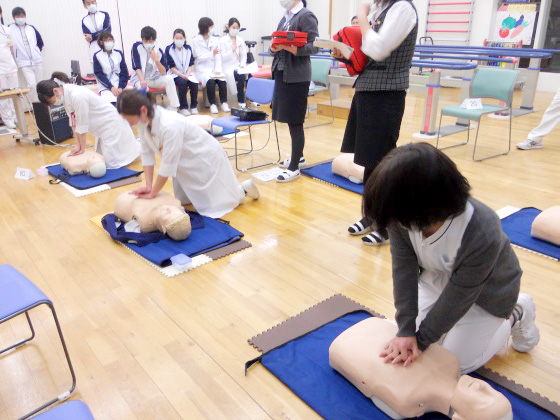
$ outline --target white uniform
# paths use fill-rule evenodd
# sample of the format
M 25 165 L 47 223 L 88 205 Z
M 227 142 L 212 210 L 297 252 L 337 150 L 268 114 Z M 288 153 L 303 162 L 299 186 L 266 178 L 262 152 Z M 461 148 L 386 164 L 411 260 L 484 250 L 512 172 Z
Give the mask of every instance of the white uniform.
M 536 127 L 529 133 L 528 138 L 535 141 L 542 141 L 543 138 L 551 132 L 560 121 L 560 87 L 556 93 L 551 103 L 543 115 L 542 119 L 539 125 Z
M 10 89 L 17 88 L 18 86 L 17 66 L 12 55 L 10 48 L 13 44 L 13 41 L 11 33 L 8 27 L 0 24 L 0 89 Z M 15 124 L 16 116 L 12 99 L 0 100 L 0 115 L 5 123 L 11 124 Z
M 142 144 L 142 162 L 144 166 L 154 166 L 156 162 L 155 157 L 156 153 L 161 156 L 161 163 L 158 170 L 158 174 L 164 177 L 172 177 L 176 197 L 184 204 L 192 203 L 195 208 L 200 214 L 214 218 L 219 218 L 236 208 L 244 200 L 245 192 L 239 184 L 223 148 L 215 138 L 183 116 L 156 106 L 151 128 L 139 128 L 139 133 Z
M 92 40 L 89 44 L 89 58 L 92 63 L 94 54 L 101 50 L 97 42 L 98 37 L 101 32 L 106 31 L 111 32 L 111 27 L 109 14 L 101 11 L 97 11 L 96 13 L 88 13 L 82 20 L 82 31 L 84 34 L 88 34 L 92 36 Z
M 191 44 L 196 60 L 196 76 L 200 83 L 205 86 L 213 73 L 222 73 L 222 60 L 220 54 L 214 55 L 213 51 L 220 46 L 220 39 L 211 35 L 206 41 L 203 36 L 199 34 L 191 40 Z
M 14 53 L 16 64 L 21 71 L 27 83 L 27 87 L 33 90 L 28 95 L 30 102 L 37 102 L 36 84 L 43 79 L 43 60 L 41 51 L 44 45 L 41 36 L 34 26 L 27 24 L 20 26 L 14 23 L 9 26 L 14 43 Z
M 96 76 L 98 84 L 99 95 L 105 100 L 109 102 L 116 102 L 117 98 L 111 91 L 112 87 L 123 89 L 125 89 L 129 80 L 128 69 L 122 51 L 114 49 L 109 53 L 101 50 L 94 54 L 93 60 L 94 66 L 94 73 Z
M 234 95 L 237 94 L 237 84 L 234 75 L 234 71 L 239 69 L 241 67 L 245 67 L 247 63 L 247 48 L 245 42 L 240 36 L 236 36 L 236 43 L 237 47 L 235 52 L 233 52 L 232 47 L 233 42 L 230 36 L 226 35 L 220 39 L 220 47 L 222 63 L 222 70 L 226 77 L 226 80 L 230 94 Z
M 131 128 L 127 121 L 120 116 L 114 106 L 104 100 L 89 89 L 85 87 L 69 84 L 63 85 L 64 93 L 64 105 L 72 126 L 77 134 L 85 134 L 89 132 L 96 137 L 95 150 L 104 156 L 108 169 L 115 169 L 128 165 L 139 156 L 141 147 L 139 142 L 135 138 Z

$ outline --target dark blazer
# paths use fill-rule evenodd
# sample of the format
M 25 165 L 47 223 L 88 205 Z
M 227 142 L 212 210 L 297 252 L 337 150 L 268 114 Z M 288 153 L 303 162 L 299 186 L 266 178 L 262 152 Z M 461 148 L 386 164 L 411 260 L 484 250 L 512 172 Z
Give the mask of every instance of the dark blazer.
M 290 21 L 288 30 L 304 32 L 308 34 L 308 42 L 305 46 L 298 48 L 297 55 L 284 51 L 275 54 L 271 52 L 274 56 L 272 67 L 273 73 L 279 60 L 279 54 L 281 53 L 286 55 L 284 64 L 283 79 L 285 83 L 298 83 L 311 81 L 312 72 L 311 65 L 310 56 L 318 53 L 319 49 L 313 46 L 313 41 L 319 36 L 318 29 L 318 20 L 314 14 L 306 8 L 304 8 L 294 16 Z M 277 30 L 283 30 L 285 22 L 285 17 L 283 17 L 278 26 Z

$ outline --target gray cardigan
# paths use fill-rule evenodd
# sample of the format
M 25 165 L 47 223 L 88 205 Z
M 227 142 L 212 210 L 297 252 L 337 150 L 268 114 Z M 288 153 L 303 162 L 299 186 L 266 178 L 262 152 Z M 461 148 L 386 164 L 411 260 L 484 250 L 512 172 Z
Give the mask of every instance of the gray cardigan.
M 304 32 L 308 34 L 308 42 L 304 47 L 299 47 L 295 56 L 289 52 L 283 51 L 276 53 L 271 52 L 274 56 L 272 67 L 272 73 L 275 70 L 279 60 L 279 54 L 285 54 L 284 68 L 283 73 L 283 81 L 286 83 L 299 83 L 311 81 L 312 72 L 311 65 L 310 56 L 319 52 L 319 49 L 313 46 L 313 41 L 319 36 L 318 29 L 318 21 L 315 15 L 306 8 L 304 8 L 294 16 L 290 21 L 290 25 L 289 30 L 294 31 Z M 278 26 L 277 30 L 283 30 L 285 22 L 285 17 L 283 17 Z
M 505 319 L 509 318 L 515 306 L 519 294 L 522 271 L 517 258 L 508 239 L 502 230 L 500 219 L 494 211 L 482 203 L 471 198 L 470 202 L 474 208 L 474 213 L 465 231 L 458 251 L 450 280 L 418 329 L 416 331 L 416 320 L 418 313 L 418 282 L 421 268 L 407 231 L 396 224 L 389 227 L 389 232 L 393 272 L 393 289 L 396 312 L 396 320 L 399 328 L 397 336 L 416 336 L 419 348 L 423 351 L 431 344 L 436 342 L 456 324 L 459 320 L 475 303 L 494 316 Z

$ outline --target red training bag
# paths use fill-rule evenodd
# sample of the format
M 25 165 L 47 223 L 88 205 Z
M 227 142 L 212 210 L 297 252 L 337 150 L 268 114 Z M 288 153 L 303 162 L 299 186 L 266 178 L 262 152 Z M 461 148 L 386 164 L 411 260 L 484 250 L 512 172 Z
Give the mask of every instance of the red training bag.
M 308 43 L 307 38 L 308 34 L 303 32 L 293 31 L 277 31 L 272 34 L 273 41 L 272 42 L 272 46 L 281 45 L 301 47 L 305 46 Z
M 361 49 L 362 43 L 362 34 L 360 26 L 350 26 L 342 29 L 336 34 L 333 37 L 334 40 L 340 42 L 353 48 L 354 50 L 349 59 L 340 59 L 340 61 L 345 63 L 348 71 L 351 76 L 361 74 L 368 63 L 368 58 Z

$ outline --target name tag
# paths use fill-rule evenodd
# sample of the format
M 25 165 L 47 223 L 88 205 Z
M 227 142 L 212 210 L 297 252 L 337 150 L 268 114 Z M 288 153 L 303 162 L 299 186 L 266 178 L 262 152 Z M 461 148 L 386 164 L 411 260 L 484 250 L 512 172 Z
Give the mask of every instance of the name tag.
M 468 98 L 463 101 L 463 102 L 461 106 L 463 108 L 471 110 L 474 109 L 483 109 L 482 100 L 479 98 L 474 99 L 472 98 Z
M 19 168 L 19 166 L 16 170 L 15 177 L 16 179 L 25 180 L 29 180 L 35 177 L 34 173 L 30 169 L 24 168 Z

